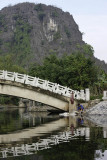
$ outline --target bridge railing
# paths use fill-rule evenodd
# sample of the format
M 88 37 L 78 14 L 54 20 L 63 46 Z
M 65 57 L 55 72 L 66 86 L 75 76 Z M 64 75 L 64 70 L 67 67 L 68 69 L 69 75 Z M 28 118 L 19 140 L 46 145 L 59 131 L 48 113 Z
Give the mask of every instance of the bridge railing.
M 8 80 L 10 81 L 14 81 L 25 84 L 30 85 L 36 87 L 38 87 L 42 89 L 48 90 L 55 93 L 66 96 L 66 97 L 70 97 L 72 92 L 74 93 L 74 98 L 77 99 L 82 99 L 88 101 L 90 98 L 89 89 L 86 89 L 84 93 L 84 90 L 79 91 L 70 89 L 70 88 L 62 86 L 56 83 L 55 83 L 45 80 L 35 77 L 30 76 L 25 74 L 21 74 L 13 72 L 3 71 L 5 70 L 0 70 L 0 79 Z

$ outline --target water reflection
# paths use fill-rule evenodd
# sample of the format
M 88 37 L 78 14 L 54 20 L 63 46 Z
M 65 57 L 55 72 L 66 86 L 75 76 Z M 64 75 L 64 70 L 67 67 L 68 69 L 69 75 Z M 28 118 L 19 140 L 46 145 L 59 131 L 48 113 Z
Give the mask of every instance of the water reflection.
M 44 112 L 27 113 L 25 109 L 11 109 L 9 110 L 1 111 L 0 114 L 0 158 L 6 158 L 10 160 L 9 157 L 15 157 L 16 160 L 21 156 L 26 156 L 29 160 L 33 156 L 37 159 L 41 157 L 42 160 L 56 160 L 56 159 L 60 160 L 64 159 L 71 160 L 71 159 L 78 160 L 98 160 L 106 158 L 107 151 L 107 127 L 95 126 L 94 122 L 87 120 L 87 117 L 72 117 L 60 118 L 59 115 L 49 115 L 48 113 Z
M 88 118 L 86 119 L 92 122 L 92 123 L 102 127 L 107 127 L 107 115 L 89 115 L 85 118 Z
M 99 159 L 103 160 L 107 160 L 107 151 L 102 152 L 102 150 L 96 150 L 95 153 L 95 160 L 99 160 Z
M 6 158 L 12 156 L 29 155 L 41 150 L 47 149 L 51 148 L 51 146 L 57 145 L 61 143 L 68 142 L 70 142 L 70 140 L 75 139 L 76 139 L 80 136 L 85 136 L 86 140 L 89 140 L 90 134 L 90 129 L 88 128 L 78 128 L 73 131 L 73 133 L 72 135 L 72 131 L 70 131 L 60 132 L 55 135 L 51 135 L 51 136 L 44 139 L 40 138 L 38 142 L 30 144 L 21 144 L 21 146 L 16 147 L 6 148 L 2 149 L 1 153 L 1 157 Z

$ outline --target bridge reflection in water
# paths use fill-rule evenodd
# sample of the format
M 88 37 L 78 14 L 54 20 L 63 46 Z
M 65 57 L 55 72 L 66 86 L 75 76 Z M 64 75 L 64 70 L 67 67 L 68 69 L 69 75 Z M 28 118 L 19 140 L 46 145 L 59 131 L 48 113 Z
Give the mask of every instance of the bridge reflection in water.
M 51 135 L 53 136 L 46 138 L 48 139 L 40 139 L 39 142 L 34 143 L 30 144 L 23 144 L 19 147 L 15 147 L 7 148 L 2 149 L 1 153 L 1 157 L 0 158 L 5 158 L 9 157 L 25 155 L 29 155 L 34 153 L 38 151 L 39 150 L 47 149 L 52 147 L 52 145 L 56 145 L 60 143 L 68 142 L 73 139 L 78 137 L 79 136 L 85 136 L 87 141 L 88 140 L 89 140 L 90 131 L 89 128 L 79 128 L 75 130 L 73 136 L 71 131 L 61 132 L 60 133 L 56 135 Z
M 62 118 L 46 124 L 33 128 L 31 128 L 27 130 L 25 129 L 20 132 L 11 134 L 0 135 L 0 141 L 1 143 L 5 143 L 13 141 L 20 141 L 21 139 L 34 137 L 37 136 L 41 137 L 37 142 L 35 143 L 19 144 L 15 146 L 7 147 L 2 148 L 0 152 L 0 158 L 4 158 L 17 156 L 28 155 L 32 154 L 37 153 L 37 151 L 51 148 L 54 145 L 59 145 L 57 144 L 68 142 L 73 139 L 76 139 L 81 136 L 85 136 L 86 140 L 89 140 L 90 134 L 90 129 L 87 127 L 81 127 L 77 128 L 76 125 L 77 125 L 77 121 L 76 118 L 68 117 L 70 118 Z M 45 133 L 45 137 L 46 137 L 46 133 L 51 133 L 54 131 L 59 130 L 62 128 L 66 128 L 61 132 L 57 132 L 57 134 L 52 134 L 51 136 L 47 136 L 47 138 L 41 138 Z

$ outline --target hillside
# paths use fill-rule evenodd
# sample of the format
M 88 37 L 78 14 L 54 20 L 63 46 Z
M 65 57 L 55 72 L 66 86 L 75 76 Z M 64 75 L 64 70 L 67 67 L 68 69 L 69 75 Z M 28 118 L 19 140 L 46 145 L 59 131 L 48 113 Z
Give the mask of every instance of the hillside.
M 0 12 L 0 55 L 2 55 L 13 54 L 14 56 L 13 60 L 17 64 L 29 69 L 29 65 L 33 62 L 42 63 L 42 61 L 46 56 L 55 52 L 58 56 L 63 56 L 61 55 L 66 54 L 68 55 L 77 51 L 81 48 L 79 47 L 82 46 L 86 43 L 82 40 L 82 34 L 79 30 L 79 28 L 75 21 L 74 22 L 73 16 L 68 13 L 69 12 L 64 12 L 60 9 L 52 6 L 47 6 L 43 4 L 23 3 L 12 6 L 11 6 L 3 8 Z M 100 64 L 100 60 L 96 59 L 95 60 L 97 65 L 101 66 L 107 73 L 107 65 L 103 60 Z

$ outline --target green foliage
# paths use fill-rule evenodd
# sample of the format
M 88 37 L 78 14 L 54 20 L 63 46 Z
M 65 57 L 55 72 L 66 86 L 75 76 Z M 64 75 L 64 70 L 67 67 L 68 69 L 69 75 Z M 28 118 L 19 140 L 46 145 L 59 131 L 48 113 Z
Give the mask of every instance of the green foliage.
M 4 15 L 0 14 L 0 26 L 3 27 L 4 27 L 5 24 Z
M 5 70 L 13 72 L 24 73 L 26 73 L 25 69 L 24 69 L 21 67 L 15 64 L 14 59 L 14 55 L 9 54 L 9 55 L 4 56 L 0 56 L 0 70 Z
M 54 35 L 53 39 L 56 40 L 61 38 L 61 35 L 59 31 L 57 31 Z
M 44 45 L 45 43 L 45 41 L 43 39 L 41 42 L 41 45 Z
M 51 14 L 52 17 L 58 17 L 58 13 L 55 9 Z
M 85 44 L 83 47 L 85 54 L 87 54 L 91 56 L 93 56 L 94 52 L 94 50 L 92 46 L 88 44 Z
M 4 95 L 0 95 L 0 104 L 11 104 L 18 105 L 19 99 L 19 98 L 11 96 Z
M 0 45 L 4 44 L 3 43 L 2 39 L 0 39 Z
M 4 56 L 0 56 L 0 70 L 5 70 L 13 72 L 24 73 L 26 73 L 25 69 L 24 69 L 21 67 L 15 64 L 14 59 L 14 55 L 9 54 L 9 55 Z M 0 104 L 10 104 L 10 103 L 15 105 L 19 105 L 18 104 L 19 99 L 17 97 L 2 95 L 0 95 Z
M 90 100 L 98 99 L 102 100 L 103 95 L 91 95 L 90 98 Z
M 4 31 L 5 33 L 7 30 L 7 28 L 5 19 L 5 15 L 0 14 L 0 32 Z
M 39 65 L 35 64 L 30 68 L 29 74 L 33 76 L 36 76 L 41 78 L 46 79 L 55 83 L 61 84 L 62 85 L 67 86 L 74 89 L 79 89 L 86 88 L 93 84 L 94 83 L 98 80 L 97 71 L 96 67 L 94 66 L 94 62 L 89 58 L 85 58 L 85 56 L 81 54 L 76 55 L 64 56 L 63 57 L 58 59 L 56 55 L 55 54 L 53 55 L 48 56 L 50 57 L 45 58 L 43 65 Z
M 12 50 L 11 52 L 15 55 L 16 63 L 17 64 L 22 64 L 20 65 L 25 66 L 27 61 L 30 59 L 31 52 L 30 39 L 30 33 L 32 29 L 32 26 L 31 26 L 26 22 L 23 21 L 20 17 L 21 16 L 17 17 L 16 25 L 16 29 L 15 30 L 13 39 L 11 45 Z
M 22 16 L 18 14 L 14 14 L 16 15 L 13 15 L 13 20 L 17 20 L 16 21 L 22 18 Z
M 40 21 L 43 21 L 43 17 L 44 18 L 46 14 L 42 11 L 41 10 L 38 14 L 38 17 Z
M 102 95 L 103 97 L 103 90 L 107 90 L 107 75 L 104 71 L 99 68 L 98 67 L 99 72 L 98 73 L 98 81 L 93 84 L 90 88 L 91 92 L 94 93 L 92 96 L 97 96 Z
M 36 5 L 35 4 L 34 10 L 39 11 L 43 11 L 42 4 L 41 3 Z
M 92 46 L 88 44 L 83 44 L 85 45 L 80 46 L 80 44 L 77 44 L 77 48 L 82 51 L 82 52 L 84 55 L 93 56 L 94 52 L 94 50 Z
M 71 34 L 67 27 L 64 27 L 65 32 L 68 38 L 72 37 L 71 36 Z
M 43 10 L 42 4 L 41 3 L 36 5 L 35 4 L 34 11 L 35 9 L 38 13 L 38 17 L 40 21 L 43 21 L 43 19 L 45 16 L 46 15 Z

